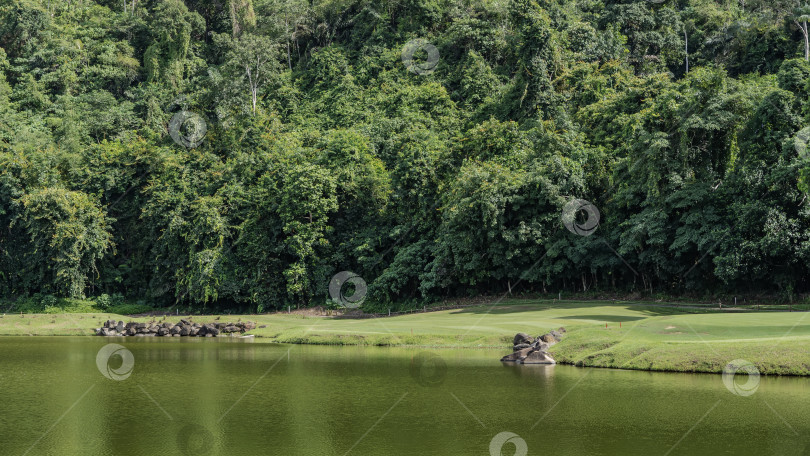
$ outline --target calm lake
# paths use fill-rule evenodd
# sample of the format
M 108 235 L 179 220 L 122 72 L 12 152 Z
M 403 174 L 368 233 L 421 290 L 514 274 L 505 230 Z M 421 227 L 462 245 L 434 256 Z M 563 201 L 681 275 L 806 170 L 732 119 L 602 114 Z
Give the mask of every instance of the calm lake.
M 731 393 L 719 375 L 654 373 L 580 368 L 568 366 L 518 366 L 501 364 L 497 359 L 508 351 L 289 346 L 246 340 L 202 339 L 59 337 L 0 338 L 0 454 L 7 455 L 348 455 L 664 455 L 810 455 L 810 378 L 762 378 L 755 393 L 747 397 Z

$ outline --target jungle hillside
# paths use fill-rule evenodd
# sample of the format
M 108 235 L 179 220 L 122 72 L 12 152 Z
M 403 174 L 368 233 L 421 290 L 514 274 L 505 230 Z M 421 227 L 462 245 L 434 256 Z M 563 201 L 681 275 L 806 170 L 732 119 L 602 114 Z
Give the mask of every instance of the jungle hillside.
M 798 0 L 184 0 L 0 0 L 0 296 L 5 300 L 97 299 L 105 303 L 133 299 L 155 306 L 259 312 L 330 303 L 330 281 L 343 270 L 368 310 L 394 309 L 449 299 L 513 293 L 603 292 L 680 295 L 767 293 L 791 297 L 810 292 L 810 127 L 810 5 Z

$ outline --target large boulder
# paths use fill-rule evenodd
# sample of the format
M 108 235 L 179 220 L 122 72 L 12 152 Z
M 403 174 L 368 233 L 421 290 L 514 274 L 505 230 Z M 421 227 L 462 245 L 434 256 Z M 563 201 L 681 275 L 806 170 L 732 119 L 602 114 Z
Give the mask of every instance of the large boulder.
M 533 348 L 526 348 L 515 352 L 509 355 L 504 356 L 500 361 L 507 362 L 518 362 L 527 356 L 532 352 Z
M 547 353 L 540 351 L 534 351 L 520 361 L 524 364 L 556 364 L 556 361 Z
M 513 348 L 514 351 L 519 351 L 528 348 L 533 347 L 533 344 L 521 343 L 523 344 L 514 345 Z
M 531 345 L 534 341 L 528 334 L 524 333 L 520 332 L 522 333 L 517 333 L 514 337 L 513 341 L 513 345 L 518 346 L 516 345 L 527 344 Z
M 540 340 L 550 345 L 554 345 L 559 341 L 552 334 L 548 333 L 541 336 L 540 335 Z

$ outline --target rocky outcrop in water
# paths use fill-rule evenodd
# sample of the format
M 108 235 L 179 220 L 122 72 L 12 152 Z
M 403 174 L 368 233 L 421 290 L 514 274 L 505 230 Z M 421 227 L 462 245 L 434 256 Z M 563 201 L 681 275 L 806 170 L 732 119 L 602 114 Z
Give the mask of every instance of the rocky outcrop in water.
M 514 352 L 501 358 L 501 362 L 514 362 L 520 364 L 556 364 L 556 361 L 548 353 L 548 348 L 561 340 L 566 331 L 564 327 L 558 329 L 534 338 L 525 333 L 520 333 L 516 334 L 513 340 L 513 348 Z
M 181 319 L 178 323 L 162 322 L 137 323 L 131 322 L 125 324 L 121 321 L 109 320 L 104 323 L 103 327 L 96 329 L 96 335 L 105 336 L 164 337 L 213 337 L 238 334 L 255 329 L 256 325 L 252 322 L 222 323 L 193 323 L 186 319 Z

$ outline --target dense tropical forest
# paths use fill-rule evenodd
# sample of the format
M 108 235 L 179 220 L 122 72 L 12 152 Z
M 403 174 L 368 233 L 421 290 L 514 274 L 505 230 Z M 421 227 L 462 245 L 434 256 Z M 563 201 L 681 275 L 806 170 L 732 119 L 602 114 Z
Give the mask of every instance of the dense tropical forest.
M 261 311 L 327 303 L 330 278 L 340 271 L 353 271 L 369 284 L 365 306 L 372 309 L 484 294 L 599 290 L 671 295 L 734 292 L 794 294 L 810 290 L 810 162 L 808 30 L 810 8 L 795 0 L 184 0 L 0 0 L 0 295 L 10 300 L 39 294 L 58 297 L 124 296 L 141 298 L 153 304 Z

